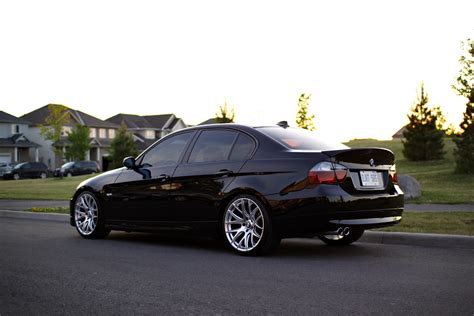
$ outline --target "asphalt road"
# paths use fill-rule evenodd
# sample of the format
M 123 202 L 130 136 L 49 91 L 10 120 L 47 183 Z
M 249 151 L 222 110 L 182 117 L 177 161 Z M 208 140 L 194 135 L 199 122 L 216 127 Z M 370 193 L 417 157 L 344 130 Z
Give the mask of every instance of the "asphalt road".
M 238 256 L 226 250 L 218 241 L 168 238 L 144 234 L 113 233 L 105 240 L 94 241 L 81 239 L 73 228 L 61 222 L 0 217 L 0 315 L 37 314 L 284 314 L 321 314 L 474 315 L 474 249 L 454 249 L 360 243 L 344 248 L 330 248 L 315 240 L 285 240 L 278 252 L 271 256 L 252 258 Z

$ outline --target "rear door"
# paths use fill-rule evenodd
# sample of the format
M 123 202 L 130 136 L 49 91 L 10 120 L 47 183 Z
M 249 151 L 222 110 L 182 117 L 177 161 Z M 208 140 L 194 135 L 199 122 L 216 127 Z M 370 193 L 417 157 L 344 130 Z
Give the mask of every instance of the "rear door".
M 218 203 L 222 197 L 224 189 L 237 177 L 243 165 L 253 152 L 256 144 L 251 137 L 237 130 L 225 129 L 211 129 L 201 131 L 192 148 L 183 162 L 177 168 L 173 176 L 172 187 L 170 194 L 175 206 L 174 221 L 216 221 L 219 212 Z

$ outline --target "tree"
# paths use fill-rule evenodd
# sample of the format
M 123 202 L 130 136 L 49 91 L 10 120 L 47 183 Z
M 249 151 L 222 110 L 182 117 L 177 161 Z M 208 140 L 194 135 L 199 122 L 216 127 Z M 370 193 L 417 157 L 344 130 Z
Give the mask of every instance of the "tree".
M 66 159 L 71 160 L 85 160 L 86 152 L 90 150 L 89 131 L 89 127 L 79 124 L 77 124 L 72 132 L 68 134 L 67 138 L 72 144 L 67 148 L 65 153 Z
M 298 127 L 312 131 L 316 130 L 313 120 L 315 115 L 314 114 L 310 115 L 308 113 L 308 108 L 311 96 L 311 94 L 308 94 L 302 93 L 299 98 L 298 103 L 298 111 L 296 117 L 296 123 Z
M 428 95 L 425 91 L 423 82 L 421 84 L 420 91 L 417 95 L 417 100 L 408 116 L 409 122 L 403 134 L 405 139 L 403 142 L 403 154 L 407 159 L 415 161 L 422 161 L 440 159 L 444 156 L 444 145 L 443 140 L 444 136 L 444 132 L 436 127 L 440 125 L 440 120 L 443 116 L 439 107 L 431 109 L 427 105 L 429 101 Z
M 122 124 L 118 130 L 115 138 L 112 140 L 110 148 L 110 157 L 112 168 L 117 168 L 122 166 L 122 162 L 125 157 L 130 156 L 136 156 L 138 153 L 132 134 L 128 132 L 126 125 Z
M 215 122 L 218 123 L 234 123 L 235 114 L 234 112 L 234 108 L 233 106 L 229 114 L 227 107 L 227 100 L 226 98 L 223 105 L 219 107 L 220 109 L 220 114 L 218 113 L 215 114 Z
M 457 78 L 457 84 L 452 86 L 458 95 L 467 98 L 466 108 L 463 114 L 463 119 L 460 125 L 461 132 L 459 134 L 455 135 L 453 139 L 456 145 L 454 153 L 456 164 L 456 172 L 463 173 L 474 174 L 474 66 L 474 40 L 469 39 L 462 44 L 465 54 L 460 57 L 459 61 L 462 67 Z
M 45 119 L 44 125 L 40 125 L 40 134 L 46 139 L 52 141 L 53 145 L 53 151 L 57 157 L 62 157 L 62 149 L 59 147 L 55 147 L 53 143 L 60 141 L 62 129 L 65 123 L 69 122 L 70 118 L 70 114 L 67 107 L 63 105 L 57 104 L 48 104 L 47 109 L 48 107 L 49 115 Z

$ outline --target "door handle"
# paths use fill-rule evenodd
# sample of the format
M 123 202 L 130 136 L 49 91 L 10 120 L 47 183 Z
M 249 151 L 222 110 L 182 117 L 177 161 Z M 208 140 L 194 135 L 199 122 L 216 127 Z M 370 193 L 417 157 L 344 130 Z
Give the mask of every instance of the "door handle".
M 233 171 L 231 170 L 226 169 L 223 169 L 219 170 L 216 174 L 216 175 L 221 176 L 228 176 L 233 174 Z
M 161 175 L 157 177 L 157 180 L 161 180 L 159 181 L 164 182 L 170 179 L 170 176 L 165 174 L 161 174 Z

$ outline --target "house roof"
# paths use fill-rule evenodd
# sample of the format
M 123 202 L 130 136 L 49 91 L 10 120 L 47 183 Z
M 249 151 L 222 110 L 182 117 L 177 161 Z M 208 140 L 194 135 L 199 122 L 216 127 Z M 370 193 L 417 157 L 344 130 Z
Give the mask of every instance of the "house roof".
M 106 120 L 116 124 L 120 124 L 124 123 L 128 129 L 151 129 L 160 130 L 171 129 L 181 119 L 176 117 L 174 114 L 148 115 L 142 116 L 130 114 L 124 114 L 120 113 Z
M 108 139 L 89 138 L 89 144 L 90 144 L 92 148 L 99 147 L 110 147 L 112 140 Z M 55 147 L 66 147 L 71 145 L 71 143 L 68 139 L 67 137 L 60 137 L 62 138 L 58 141 L 51 144 Z
M 11 137 L 7 138 L 0 138 L 0 147 L 4 147 L 3 148 L 7 147 L 12 148 L 16 147 L 21 148 L 37 148 L 42 146 L 30 141 L 27 137 L 22 134 L 15 134 Z
M 153 128 L 153 127 L 150 122 L 149 122 L 143 117 L 138 115 L 128 114 L 123 114 L 121 113 L 107 119 L 106 121 L 119 125 L 123 123 L 130 129 L 138 129 Z
M 394 139 L 399 139 L 404 138 L 403 134 L 406 129 L 406 126 L 401 127 L 395 134 L 392 135 L 393 140 Z
M 197 125 L 204 125 L 211 124 L 215 124 L 217 123 L 215 118 L 211 118 L 207 120 L 202 122 L 199 124 Z
M 71 109 L 66 107 L 71 115 L 75 122 L 69 122 L 70 125 L 76 122 L 89 127 L 110 128 L 118 128 L 118 125 L 112 122 L 104 121 L 78 110 Z M 35 126 L 44 124 L 45 120 L 49 115 L 49 110 L 48 108 L 49 104 L 35 110 L 22 116 L 21 118 L 29 121 Z M 58 105 L 52 104 L 54 106 Z
M 5 123 L 24 124 L 30 124 L 30 122 L 12 115 L 3 111 L 0 111 L 0 123 Z
M 162 130 L 165 129 L 170 128 L 169 126 L 172 121 L 175 117 L 175 115 L 173 114 L 162 114 L 160 115 L 152 115 L 144 116 L 145 119 L 149 122 L 156 128 L 158 128 Z

